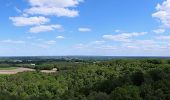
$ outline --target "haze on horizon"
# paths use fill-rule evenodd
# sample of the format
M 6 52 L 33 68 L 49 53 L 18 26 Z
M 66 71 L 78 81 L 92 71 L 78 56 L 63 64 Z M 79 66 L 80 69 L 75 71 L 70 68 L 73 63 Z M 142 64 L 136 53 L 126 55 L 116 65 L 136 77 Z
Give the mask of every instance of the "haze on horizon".
M 88 55 L 111 56 L 170 56 L 170 0 L 1 0 L 0 3 L 1 4 L 0 9 L 1 13 L 0 22 L 0 56 L 41 56 L 74 55 Z

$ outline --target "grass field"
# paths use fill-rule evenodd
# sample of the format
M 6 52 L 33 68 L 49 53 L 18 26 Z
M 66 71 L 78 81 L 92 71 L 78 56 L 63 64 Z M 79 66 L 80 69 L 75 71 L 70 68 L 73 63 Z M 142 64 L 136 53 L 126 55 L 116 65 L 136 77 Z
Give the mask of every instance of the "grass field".
M 17 67 L 0 67 L 0 70 L 12 70 L 17 69 Z

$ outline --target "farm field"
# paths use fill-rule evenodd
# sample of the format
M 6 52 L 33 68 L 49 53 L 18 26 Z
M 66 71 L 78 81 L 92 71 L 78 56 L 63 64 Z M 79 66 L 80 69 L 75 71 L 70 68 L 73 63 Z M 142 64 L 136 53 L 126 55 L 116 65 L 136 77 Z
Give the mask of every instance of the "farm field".
M 13 70 L 18 68 L 16 67 L 7 67 L 9 68 L 3 67 L 5 68 L 1 67 L 0 70 L 0 71 L 3 70 Z
M 0 68 L 0 76 L 2 74 L 3 75 L 7 74 L 8 75 L 12 74 L 16 74 L 20 72 L 32 71 L 36 71 L 34 69 L 26 68 L 21 68 L 11 67 L 9 68 Z

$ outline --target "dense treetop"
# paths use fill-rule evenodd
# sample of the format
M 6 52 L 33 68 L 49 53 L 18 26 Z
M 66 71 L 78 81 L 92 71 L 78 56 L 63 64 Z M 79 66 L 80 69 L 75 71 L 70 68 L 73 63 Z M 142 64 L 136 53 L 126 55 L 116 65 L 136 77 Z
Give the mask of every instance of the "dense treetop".
M 24 99 L 28 100 L 32 99 L 45 100 L 170 100 L 170 59 L 148 59 L 144 58 L 142 59 L 116 59 L 105 61 L 88 62 L 90 61 L 77 63 L 73 62 L 49 62 L 44 62 L 44 64 L 52 65 L 60 69 L 57 73 L 47 74 L 39 72 L 28 72 L 20 73 L 13 75 L 6 75 L 8 76 L 2 75 L 0 77 L 0 100 L 13 100 Z

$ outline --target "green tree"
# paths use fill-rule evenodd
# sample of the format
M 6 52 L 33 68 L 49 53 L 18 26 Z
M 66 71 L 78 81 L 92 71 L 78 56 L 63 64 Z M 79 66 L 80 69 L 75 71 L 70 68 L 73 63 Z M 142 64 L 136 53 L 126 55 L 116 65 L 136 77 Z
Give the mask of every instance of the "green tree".
M 140 92 L 138 88 L 135 86 L 127 86 L 123 87 L 119 87 L 117 88 L 113 91 L 112 92 L 110 96 L 111 100 L 141 100 L 140 96 Z

